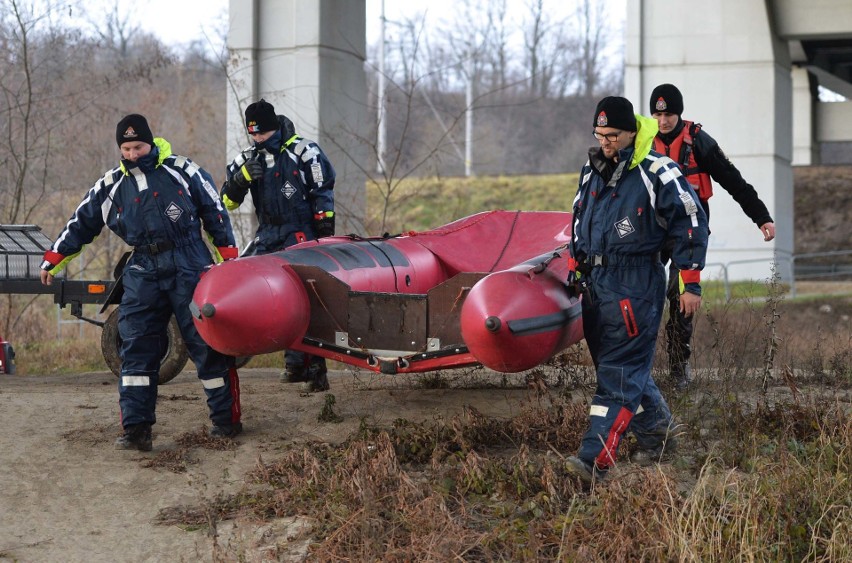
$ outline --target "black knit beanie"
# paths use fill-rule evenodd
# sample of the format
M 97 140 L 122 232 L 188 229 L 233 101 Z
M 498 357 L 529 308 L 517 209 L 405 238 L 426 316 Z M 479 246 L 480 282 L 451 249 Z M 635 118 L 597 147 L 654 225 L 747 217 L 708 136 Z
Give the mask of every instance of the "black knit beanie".
M 666 83 L 658 86 L 652 91 L 650 99 L 650 113 L 666 112 L 680 116 L 683 112 L 684 107 L 682 94 L 676 86 Z
M 273 131 L 279 129 L 279 122 L 273 106 L 262 98 L 257 102 L 250 104 L 245 111 L 246 126 L 249 134 L 264 133 L 262 132 Z
M 619 129 L 625 131 L 637 131 L 636 119 L 633 107 L 630 101 L 623 97 L 609 96 L 601 100 L 597 105 L 593 127 L 609 127 Z
M 139 114 L 129 114 L 120 120 L 116 128 L 116 140 L 119 147 L 126 142 L 143 142 L 147 143 L 153 147 L 154 145 L 152 132 L 145 117 Z

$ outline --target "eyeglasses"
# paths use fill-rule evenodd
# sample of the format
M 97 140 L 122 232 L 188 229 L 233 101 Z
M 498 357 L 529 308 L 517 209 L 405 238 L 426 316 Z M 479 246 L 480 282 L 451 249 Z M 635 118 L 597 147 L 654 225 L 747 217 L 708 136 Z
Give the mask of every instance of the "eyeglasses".
M 619 131 L 615 133 L 602 134 L 595 131 L 593 133 L 595 138 L 599 141 L 601 141 L 605 139 L 609 142 L 613 143 L 617 142 L 620 135 L 624 131 Z

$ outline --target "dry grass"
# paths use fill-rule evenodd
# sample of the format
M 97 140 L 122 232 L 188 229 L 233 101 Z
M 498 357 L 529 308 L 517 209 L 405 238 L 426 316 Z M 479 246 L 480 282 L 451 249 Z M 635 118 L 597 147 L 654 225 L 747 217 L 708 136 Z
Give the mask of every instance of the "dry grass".
M 202 427 L 194 431 L 183 433 L 176 437 L 175 441 L 179 447 L 177 449 L 160 451 L 151 458 L 142 459 L 141 465 L 148 468 L 165 470 L 175 473 L 185 473 L 190 465 L 194 465 L 199 462 L 191 455 L 195 449 L 205 449 L 221 451 L 235 451 L 239 444 L 230 438 L 211 438 L 206 428 Z M 180 508 L 175 513 L 180 515 Z M 188 523 L 195 524 L 194 520 Z
M 389 429 L 363 425 L 358 433 L 339 446 L 317 443 L 291 448 L 275 461 L 259 461 L 240 494 L 220 496 L 200 506 L 172 508 L 161 512 L 160 522 L 190 526 L 212 526 L 226 518 L 257 522 L 289 517 L 311 522 L 304 532 L 312 541 L 309 560 L 445 561 L 642 560 L 723 561 L 734 560 L 847 560 L 852 554 L 849 540 L 852 493 L 852 424 L 848 403 L 806 402 L 748 406 L 728 410 L 724 420 L 711 419 L 704 429 L 715 433 L 724 424 L 743 429 L 724 440 L 687 443 L 675 464 L 642 469 L 622 462 L 607 481 L 588 492 L 564 471 L 561 453 L 575 450 L 586 422 L 586 405 L 549 392 L 534 392 L 520 413 L 510 420 L 489 419 L 472 409 L 453 419 L 424 425 L 397 419 Z M 281 550 L 300 537 L 279 537 L 276 544 Z M 221 553 L 222 560 L 238 559 L 241 553 Z
M 141 467 L 164 470 L 175 473 L 186 473 L 188 466 L 198 464 L 197 460 L 191 459 L 188 448 L 181 448 L 174 450 L 170 450 L 160 451 L 151 458 L 141 459 Z

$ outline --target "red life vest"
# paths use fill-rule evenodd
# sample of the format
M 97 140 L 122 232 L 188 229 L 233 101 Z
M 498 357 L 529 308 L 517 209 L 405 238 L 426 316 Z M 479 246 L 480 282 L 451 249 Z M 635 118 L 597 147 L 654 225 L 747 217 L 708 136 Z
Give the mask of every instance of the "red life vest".
M 684 126 L 678 135 L 668 147 L 657 135 L 654 139 L 654 150 L 672 158 L 680 167 L 684 175 L 697 193 L 700 200 L 707 201 L 713 195 L 712 182 L 709 174 L 701 170 L 694 157 L 693 138 L 701 130 L 701 124 L 694 124 L 693 122 L 684 120 Z

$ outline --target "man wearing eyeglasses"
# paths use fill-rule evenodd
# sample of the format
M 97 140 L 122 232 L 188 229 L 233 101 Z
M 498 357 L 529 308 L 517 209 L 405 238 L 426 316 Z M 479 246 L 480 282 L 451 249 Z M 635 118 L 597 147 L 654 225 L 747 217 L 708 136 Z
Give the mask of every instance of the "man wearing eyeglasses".
M 598 146 L 589 150 L 589 159 L 580 174 L 579 188 L 573 203 L 573 236 L 570 244 L 572 267 L 569 283 L 582 289 L 583 326 L 588 347 L 596 369 L 597 389 L 590 408 L 590 424 L 576 456 L 567 457 L 566 469 L 587 484 L 603 477 L 615 462 L 617 449 L 622 436 L 628 431 L 635 434 L 639 448 L 633 461 L 650 464 L 674 450 L 672 433 L 674 426 L 671 413 L 651 374 L 657 335 L 665 303 L 666 275 L 659 255 L 667 240 L 672 240 L 672 261 L 679 268 L 685 291 L 679 304 L 685 316 L 693 315 L 701 305 L 699 271 L 703 268 L 708 238 L 707 219 L 696 195 L 674 161 L 651 150 L 658 126 L 655 120 L 634 114 L 632 103 L 621 97 L 607 97 L 598 102 L 593 123 Z
M 775 226 L 772 218 L 753 186 L 746 182 L 737 168 L 730 162 L 714 139 L 703 130 L 701 125 L 680 118 L 684 108 L 682 95 L 678 88 L 671 84 L 662 84 L 653 89 L 650 99 L 650 112 L 658 123 L 659 131 L 654 140 L 654 150 L 668 156 L 677 162 L 686 178 L 698 195 L 701 204 L 709 219 L 709 198 L 713 195 L 711 178 L 727 191 L 759 229 L 765 241 L 772 241 L 775 236 Z M 694 316 L 685 316 L 680 313 L 678 288 L 679 272 L 672 261 L 669 268 L 669 281 L 667 295 L 671 307 L 665 329 L 670 376 L 678 389 L 686 389 L 692 380 L 690 363 Z M 670 250 L 668 246 L 663 249 L 662 258 L 664 264 L 670 260 Z

